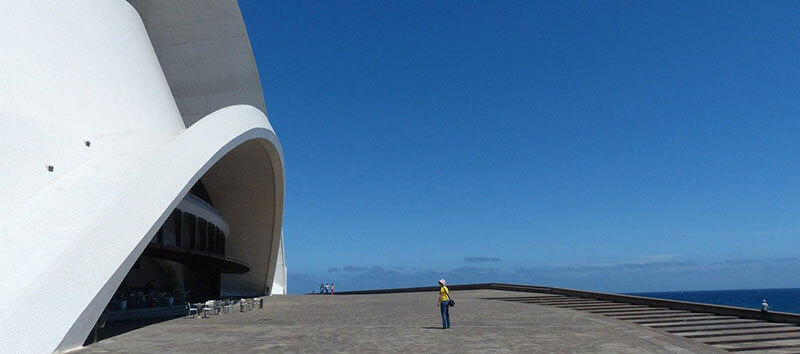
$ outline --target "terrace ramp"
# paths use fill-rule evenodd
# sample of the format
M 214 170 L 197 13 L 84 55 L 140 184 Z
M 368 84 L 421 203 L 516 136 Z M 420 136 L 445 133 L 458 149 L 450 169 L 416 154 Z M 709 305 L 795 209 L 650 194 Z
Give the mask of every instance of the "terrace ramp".
M 664 307 L 649 306 L 558 295 L 509 296 L 493 297 L 489 299 L 555 307 L 600 315 L 637 324 L 701 342 L 731 352 L 773 352 L 777 353 L 796 352 L 800 349 L 800 327 L 794 324 L 769 322 L 732 316 L 724 316 L 711 313 L 694 312 L 683 310 L 675 310 Z
M 150 353 L 155 352 L 188 353 L 204 352 L 221 353 L 292 352 L 386 352 L 538 352 L 561 353 L 569 352 L 598 353 L 716 353 L 724 350 L 699 341 L 614 316 L 542 301 L 557 299 L 554 295 L 483 289 L 451 291 L 458 304 L 451 310 L 452 329 L 442 331 L 439 311 L 435 306 L 438 294 L 433 291 L 340 296 L 314 295 L 276 296 L 265 298 L 264 309 L 247 312 L 213 316 L 207 319 L 179 318 L 148 326 L 107 339 L 81 349 L 79 353 Z

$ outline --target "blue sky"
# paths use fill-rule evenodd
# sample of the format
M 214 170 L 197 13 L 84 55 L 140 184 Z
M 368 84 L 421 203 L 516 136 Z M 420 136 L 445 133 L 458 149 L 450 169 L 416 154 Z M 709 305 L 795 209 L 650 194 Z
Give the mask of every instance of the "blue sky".
M 444 275 L 453 283 L 500 281 L 612 291 L 646 291 L 800 286 L 800 154 L 800 2 L 659 2 L 411 1 L 283 2 L 240 0 L 240 4 L 257 61 L 270 118 L 284 149 L 287 182 L 284 226 L 290 292 L 309 292 L 321 282 L 335 282 L 340 290 L 430 285 Z

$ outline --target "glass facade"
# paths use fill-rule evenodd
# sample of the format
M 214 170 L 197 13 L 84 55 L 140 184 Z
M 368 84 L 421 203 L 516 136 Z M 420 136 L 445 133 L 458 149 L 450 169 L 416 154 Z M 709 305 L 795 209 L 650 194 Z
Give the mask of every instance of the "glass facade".
M 150 244 L 156 244 L 183 248 L 188 250 L 205 251 L 214 254 L 225 255 L 225 234 L 218 226 L 202 218 L 176 208 L 167 219 L 151 240 Z

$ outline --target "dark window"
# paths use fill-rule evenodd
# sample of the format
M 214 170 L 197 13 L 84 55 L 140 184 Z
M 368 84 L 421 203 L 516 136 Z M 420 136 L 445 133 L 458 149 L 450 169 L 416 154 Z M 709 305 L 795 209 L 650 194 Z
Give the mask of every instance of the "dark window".
M 181 241 L 181 237 L 183 226 L 183 213 L 179 210 L 174 210 L 172 214 L 173 218 L 174 236 L 175 240 L 173 246 L 179 246 Z
M 202 218 L 198 218 L 197 226 L 197 239 L 199 242 L 197 249 L 203 251 L 208 251 L 208 245 L 206 233 L 207 229 L 206 226 L 207 222 Z
M 181 236 L 182 241 L 181 246 L 182 248 L 191 249 L 195 241 L 194 242 L 195 235 L 194 235 L 196 228 L 196 222 L 197 218 L 193 215 L 188 213 L 184 213 L 184 218 L 183 229 L 181 233 L 182 237 Z
M 163 241 L 163 228 L 164 230 L 163 224 L 161 228 L 159 228 L 159 229 L 154 236 L 151 241 L 151 243 L 156 244 L 161 244 Z
M 215 236 L 214 230 L 215 228 L 213 224 L 209 222 L 207 225 L 207 234 L 209 241 L 209 251 L 214 253 L 218 253 L 218 247 Z
M 220 235 L 220 230 L 218 227 L 214 227 L 213 236 L 214 234 L 215 246 L 215 253 L 221 254 L 222 253 Z
M 161 240 L 161 244 L 172 246 L 177 246 L 176 238 L 178 234 L 177 230 L 175 230 L 179 227 L 180 219 L 180 211 L 174 210 L 170 215 L 162 226 L 161 230 L 162 232 Z

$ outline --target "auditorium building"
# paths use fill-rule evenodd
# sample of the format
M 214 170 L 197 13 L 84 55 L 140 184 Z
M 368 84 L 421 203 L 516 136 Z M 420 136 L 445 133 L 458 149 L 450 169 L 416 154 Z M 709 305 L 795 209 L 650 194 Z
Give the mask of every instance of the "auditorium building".
M 103 312 L 139 306 L 179 305 L 186 301 L 285 294 L 287 287 L 283 242 L 284 164 L 280 142 L 270 123 L 249 38 L 236 0 L 57 0 L 53 1 L 0 1 L 0 199 L 0 239 L 4 249 L 0 261 L 0 339 L 4 351 L 16 353 L 66 351 L 81 347 Z

